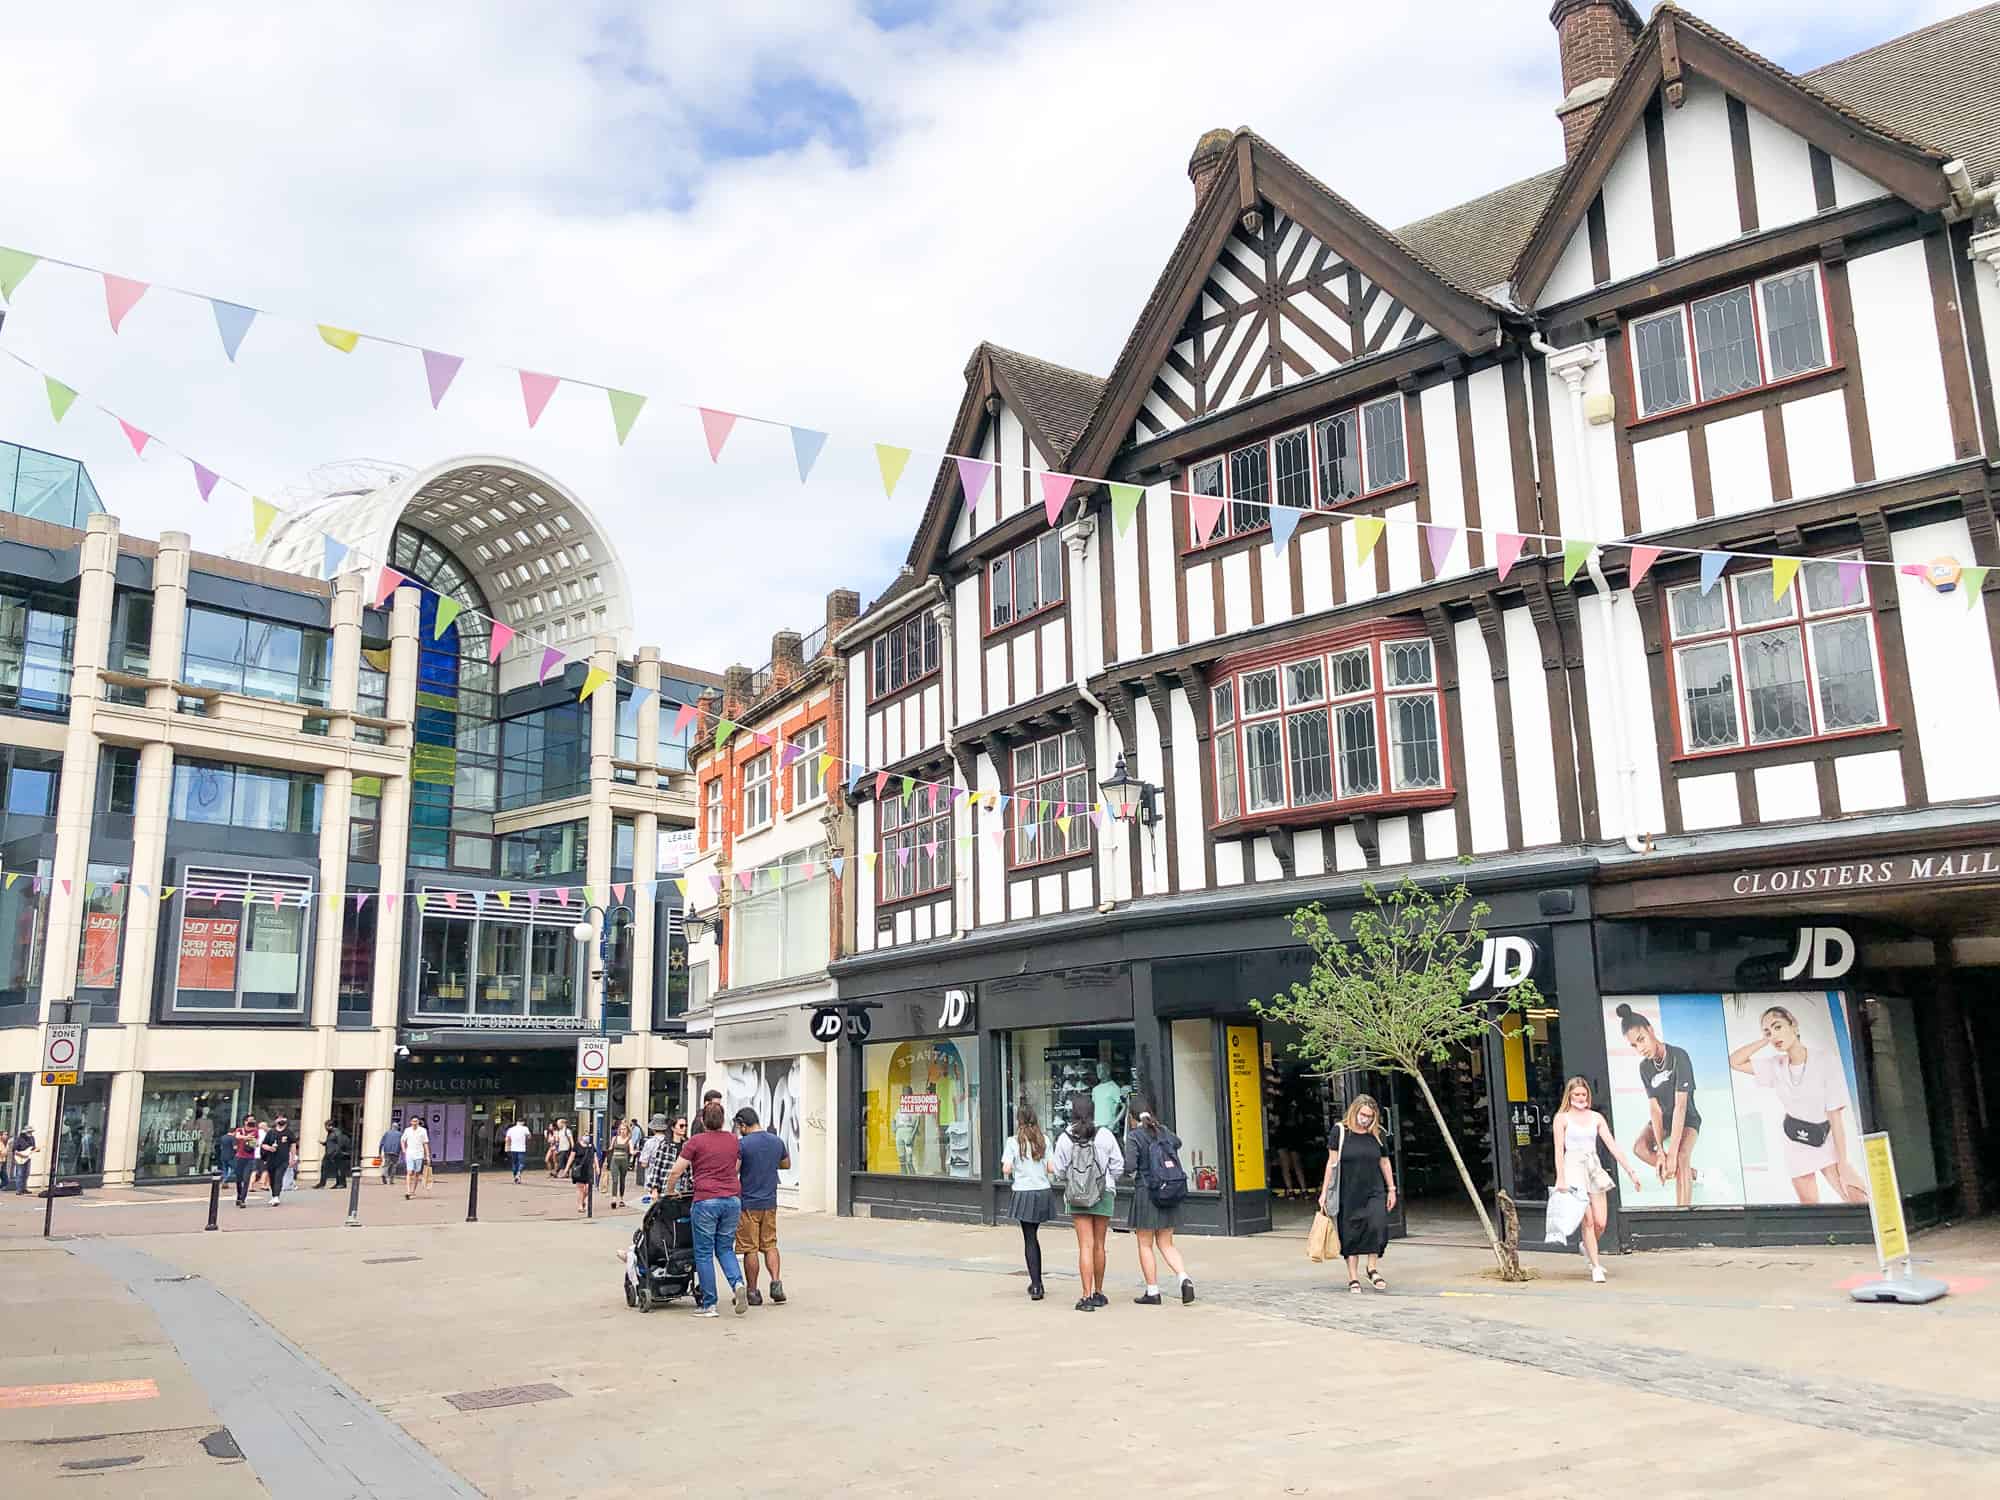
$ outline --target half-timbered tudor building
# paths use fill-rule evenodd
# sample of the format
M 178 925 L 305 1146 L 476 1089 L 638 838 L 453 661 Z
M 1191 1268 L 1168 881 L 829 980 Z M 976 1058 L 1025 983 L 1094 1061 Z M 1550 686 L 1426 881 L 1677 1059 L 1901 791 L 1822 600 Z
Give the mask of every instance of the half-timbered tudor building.
M 1392 231 L 1249 129 L 1204 135 L 1189 162 L 1195 208 L 1105 380 L 983 344 L 973 355 L 947 447 L 995 466 L 968 496 L 959 464 L 941 466 L 901 578 L 837 643 L 846 655 L 850 745 L 864 764 L 963 789 L 936 802 L 853 784 L 856 849 L 878 852 L 835 977 L 874 1022 L 842 1097 L 842 1208 L 989 1217 L 1004 1209 L 1000 1148 L 1022 1097 L 1047 1113 L 1082 1091 L 1105 1120 L 1139 1088 L 1182 1134 L 1196 1187 L 1190 1218 L 1227 1233 L 1268 1227 L 1288 1191 L 1320 1180 L 1327 1108 L 1363 1080 L 1313 1081 L 1252 1006 L 1305 972 L 1288 917 L 1305 901 L 1352 911 L 1368 883 L 1464 879 L 1490 909 L 1487 983 L 1533 973 L 1544 1000 L 1439 1081 L 1459 1138 L 1489 1188 L 1511 1190 L 1536 1241 L 1562 1079 L 1581 1073 L 1660 1178 L 1620 1201 L 1623 1244 L 1860 1235 L 1859 1134 L 1887 1130 L 1918 1211 L 1977 1210 L 1993 1177 L 2000 1025 L 1979 971 L 2000 961 L 1991 894 L 2000 869 L 2000 598 L 1962 570 L 2000 564 L 1993 508 L 2000 440 L 1985 323 L 2000 314 L 2000 232 L 1989 232 L 2000 149 L 2000 7 L 1987 7 L 1796 77 L 1671 4 L 1644 20 L 1623 0 L 1557 0 L 1562 164 Z M 1455 1191 L 1427 1119 L 1385 1088 L 1412 1214 Z M 1118 777 L 1141 784 L 1134 817 L 1102 824 L 1064 808 L 1117 801 Z M 1086 474 L 1051 523 L 1041 472 Z M 1563 538 L 1598 543 L 1566 584 Z M 1127 515 L 1106 482 L 1144 487 Z

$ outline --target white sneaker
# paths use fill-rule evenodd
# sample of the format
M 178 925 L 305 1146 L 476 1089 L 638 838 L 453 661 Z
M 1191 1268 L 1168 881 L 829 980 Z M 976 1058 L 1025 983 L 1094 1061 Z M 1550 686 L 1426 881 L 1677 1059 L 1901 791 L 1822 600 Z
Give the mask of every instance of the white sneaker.
M 1596 1283 L 1604 1283 L 1607 1279 L 1605 1271 L 1601 1265 L 1596 1265 L 1591 1268 L 1591 1282 Z
M 707 1306 L 698 1307 L 693 1310 L 693 1315 L 697 1317 L 710 1318 L 719 1318 L 719 1308 L 712 1304 Z

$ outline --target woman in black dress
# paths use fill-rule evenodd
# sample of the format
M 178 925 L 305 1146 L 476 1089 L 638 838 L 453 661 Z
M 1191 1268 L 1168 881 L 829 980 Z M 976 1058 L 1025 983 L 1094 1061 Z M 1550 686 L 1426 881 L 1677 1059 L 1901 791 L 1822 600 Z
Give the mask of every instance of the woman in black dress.
M 1363 1093 L 1352 1100 L 1335 1135 L 1329 1142 L 1329 1157 L 1319 1202 L 1321 1210 L 1336 1221 L 1340 1252 L 1350 1272 L 1349 1293 L 1359 1293 L 1363 1274 L 1378 1292 L 1388 1288 L 1375 1262 L 1386 1251 L 1389 1213 L 1394 1209 L 1397 1197 L 1391 1157 L 1384 1141 L 1377 1100 Z

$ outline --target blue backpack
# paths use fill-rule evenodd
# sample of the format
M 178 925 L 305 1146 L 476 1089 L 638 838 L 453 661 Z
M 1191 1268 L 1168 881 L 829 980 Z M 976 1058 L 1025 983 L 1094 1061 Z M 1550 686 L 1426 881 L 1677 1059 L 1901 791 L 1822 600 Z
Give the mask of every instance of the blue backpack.
M 1164 1131 L 1153 1129 L 1133 1133 L 1141 1143 L 1140 1172 L 1153 1203 L 1160 1208 L 1170 1208 L 1185 1200 L 1189 1187 L 1188 1178 L 1178 1158 L 1178 1140 Z

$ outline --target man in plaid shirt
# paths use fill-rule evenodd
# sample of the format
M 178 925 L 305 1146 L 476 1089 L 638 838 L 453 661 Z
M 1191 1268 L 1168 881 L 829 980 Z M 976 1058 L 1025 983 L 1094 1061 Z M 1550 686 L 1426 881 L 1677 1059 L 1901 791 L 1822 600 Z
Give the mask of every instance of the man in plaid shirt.
M 679 1155 L 685 1128 L 684 1123 L 676 1121 L 671 1127 L 665 1114 L 655 1114 L 649 1121 L 649 1137 L 642 1149 L 640 1163 L 642 1180 L 648 1193 L 656 1197 L 661 1194 L 667 1177 Z

